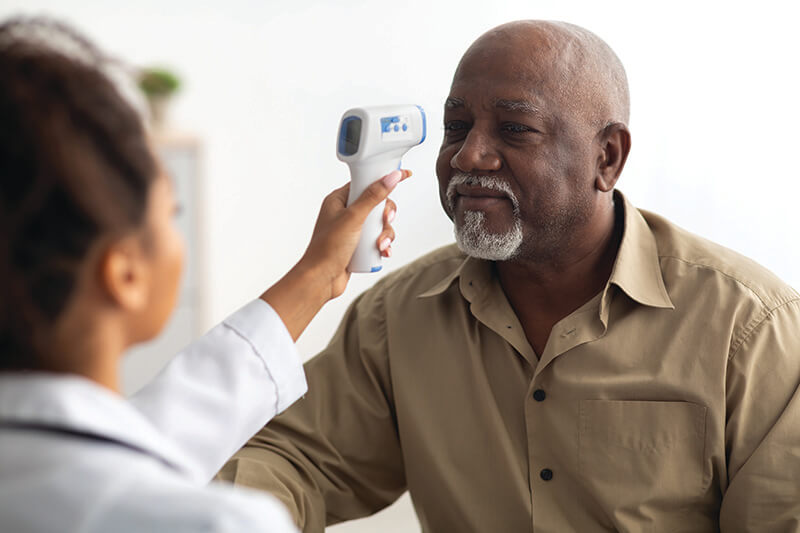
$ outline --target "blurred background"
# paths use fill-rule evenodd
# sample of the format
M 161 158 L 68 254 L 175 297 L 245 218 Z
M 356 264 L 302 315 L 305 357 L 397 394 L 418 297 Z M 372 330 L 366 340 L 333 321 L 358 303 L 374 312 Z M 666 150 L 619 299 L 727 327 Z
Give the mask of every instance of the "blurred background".
M 93 39 L 100 47 L 136 67 L 163 66 L 177 76 L 181 83 L 155 136 L 157 147 L 173 174 L 185 209 L 180 222 L 189 242 L 190 264 L 178 310 L 163 337 L 126 358 L 124 384 L 128 393 L 140 387 L 181 345 L 260 293 L 293 265 L 306 247 L 322 197 L 348 180 L 347 167 L 336 159 L 334 147 L 339 117 L 349 107 L 393 103 L 420 103 L 428 113 L 429 139 L 403 160 L 416 174 L 393 194 L 399 206 L 393 257 L 379 274 L 354 276 L 345 295 L 325 308 L 297 344 L 305 359 L 325 346 L 349 302 L 381 276 L 435 248 L 453 241 L 451 225 L 440 208 L 433 167 L 441 137 L 442 107 L 457 60 L 475 38 L 497 24 L 520 18 L 559 19 L 582 25 L 607 40 L 626 66 L 631 88 L 633 149 L 618 187 L 638 206 L 664 215 L 686 228 L 756 259 L 795 287 L 800 287 L 799 207 L 800 83 L 800 38 L 791 2 L 648 2 L 413 0 L 402 2 L 285 0 L 206 2 L 194 0 L 140 0 L 130 3 L 95 0 L 0 0 L 0 16 L 48 14 L 70 23 Z M 336 533 L 420 531 L 407 495 L 396 504 L 374 517 L 329 528 Z

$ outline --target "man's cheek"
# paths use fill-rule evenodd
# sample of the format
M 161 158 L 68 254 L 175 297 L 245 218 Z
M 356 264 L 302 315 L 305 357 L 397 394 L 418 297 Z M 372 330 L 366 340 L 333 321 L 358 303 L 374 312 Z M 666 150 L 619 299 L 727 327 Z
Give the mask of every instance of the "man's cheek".
M 446 184 L 442 184 L 440 181 L 439 186 L 439 190 L 440 202 L 445 213 L 451 220 L 454 220 L 452 211 L 449 206 L 449 202 L 447 198 L 446 190 L 447 188 Z

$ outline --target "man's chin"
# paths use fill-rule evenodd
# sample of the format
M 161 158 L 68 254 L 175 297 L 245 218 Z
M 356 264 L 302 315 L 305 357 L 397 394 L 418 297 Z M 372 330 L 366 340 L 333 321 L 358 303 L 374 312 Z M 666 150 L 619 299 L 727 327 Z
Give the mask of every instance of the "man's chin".
M 462 253 L 472 258 L 490 261 L 499 262 L 512 260 L 516 255 L 516 253 L 512 253 L 511 255 L 507 255 L 498 250 L 487 250 L 463 245 L 463 243 L 457 242 L 457 244 Z
M 511 229 L 499 233 L 489 232 L 485 226 L 485 217 L 483 212 L 477 211 L 466 211 L 464 215 L 463 222 L 454 224 L 454 231 L 457 244 L 460 250 L 468 256 L 486 260 L 499 261 L 509 260 L 517 255 L 521 246 L 523 238 L 519 221 L 513 225 Z
M 468 226 L 475 223 L 476 217 L 480 217 L 480 223 L 482 226 L 483 230 L 495 234 L 503 234 L 512 231 L 514 226 L 517 222 L 513 209 L 508 201 L 498 201 L 493 203 L 489 206 L 479 206 L 473 209 L 466 208 L 467 202 L 463 202 L 459 201 L 456 205 L 453 214 L 453 219 L 463 227 Z

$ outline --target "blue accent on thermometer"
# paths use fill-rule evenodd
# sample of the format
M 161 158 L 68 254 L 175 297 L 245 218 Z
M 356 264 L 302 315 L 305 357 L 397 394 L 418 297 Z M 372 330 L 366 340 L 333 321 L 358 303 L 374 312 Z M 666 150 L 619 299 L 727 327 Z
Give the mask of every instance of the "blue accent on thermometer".
M 354 116 L 348 116 L 342 120 L 340 130 L 338 144 L 338 154 L 348 156 L 355 154 L 358 150 L 361 130 L 361 118 Z
M 417 105 L 416 106 L 419 110 L 422 116 L 423 123 L 422 132 L 422 138 L 418 144 L 422 144 L 426 138 L 427 131 L 426 120 L 426 115 L 424 110 L 421 106 Z

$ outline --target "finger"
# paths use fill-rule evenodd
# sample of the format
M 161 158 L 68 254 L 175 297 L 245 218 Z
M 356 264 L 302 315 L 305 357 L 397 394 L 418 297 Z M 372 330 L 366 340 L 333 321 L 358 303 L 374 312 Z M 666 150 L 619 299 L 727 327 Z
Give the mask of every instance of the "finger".
M 391 198 L 387 198 L 385 207 L 383 221 L 384 219 L 384 226 L 386 226 L 392 222 L 396 216 L 397 206 L 395 202 Z
M 395 170 L 370 185 L 348 208 L 356 219 L 361 223 L 365 220 L 370 211 L 381 202 L 387 198 L 389 194 L 399 182 L 405 180 L 413 174 L 408 170 Z
M 342 207 L 346 206 L 347 201 L 349 194 L 350 186 L 349 182 L 344 185 L 334 190 L 326 196 L 325 202 L 333 205 Z
M 336 217 L 339 213 L 345 209 L 349 193 L 350 184 L 348 183 L 343 186 L 334 190 L 324 198 L 320 207 L 317 217 L 317 225 L 326 223 Z
M 381 233 L 376 241 L 379 251 L 383 252 L 390 247 L 392 242 L 394 241 L 396 237 L 394 229 L 390 226 L 387 226 Z

